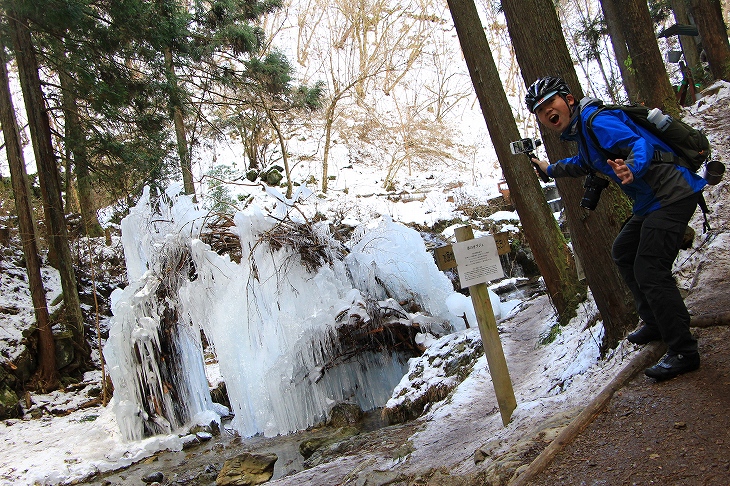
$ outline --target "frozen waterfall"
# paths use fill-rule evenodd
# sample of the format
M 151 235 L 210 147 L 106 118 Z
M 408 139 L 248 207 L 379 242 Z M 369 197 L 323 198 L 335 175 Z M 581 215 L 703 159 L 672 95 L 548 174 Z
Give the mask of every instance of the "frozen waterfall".
M 202 331 L 218 361 L 234 414 L 233 427 L 245 437 L 260 433 L 270 436 L 302 429 L 323 420 L 333 404 L 348 400 L 367 410 L 383 406 L 407 369 L 407 357 L 383 346 L 359 347 L 361 341 L 343 342 L 342 329 L 350 323 L 370 320 L 365 310 L 376 301 L 387 318 L 404 323 L 402 328 L 442 335 L 465 327 L 463 318 L 452 313 L 446 303 L 455 298 L 451 283 L 437 268 L 418 233 L 386 218 L 356 229 L 346 251 L 330 235 L 327 225 L 313 226 L 318 249 L 328 257 L 315 269 L 307 266 L 295 247 L 275 244 L 272 235 L 284 219 L 299 223 L 289 201 L 282 199 L 273 217 L 254 205 L 235 215 L 233 231 L 239 236 L 242 256 L 239 263 L 218 253 L 200 239 L 207 216 L 189 198 L 172 191 L 153 199 L 148 190 L 122 223 L 122 235 L 130 285 L 114 292 L 110 336 L 103 351 L 115 386 L 115 411 L 124 436 L 128 439 L 169 432 L 213 410 L 204 371 Z M 406 311 L 397 303 L 414 302 L 421 311 Z

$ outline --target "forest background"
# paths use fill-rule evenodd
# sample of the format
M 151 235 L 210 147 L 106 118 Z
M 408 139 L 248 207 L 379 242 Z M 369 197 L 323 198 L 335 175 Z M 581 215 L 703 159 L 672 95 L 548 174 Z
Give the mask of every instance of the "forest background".
M 693 103 L 695 92 L 717 79 L 730 80 L 730 50 L 727 39 L 728 1 L 622 2 L 623 21 L 611 20 L 618 2 L 396 2 L 247 2 L 229 1 L 195 2 L 2 2 L 2 125 L 5 142 L 2 166 L 2 244 L 18 238 L 22 246 L 36 317 L 3 368 L 2 382 L 11 416 L 22 391 L 48 391 L 74 382 L 83 372 L 99 366 L 100 355 L 92 353 L 99 314 L 82 305 L 79 290 L 93 278 L 70 244 L 112 233 L 146 186 L 161 190 L 177 179 L 210 212 L 224 219 L 252 202 L 263 186 L 280 186 L 288 198 L 298 185 L 309 185 L 327 199 L 357 189 L 337 177 L 332 159 L 383 171 L 382 192 L 402 197 L 401 176 L 436 166 L 465 172 L 479 180 L 506 181 L 522 223 L 524 235 L 563 323 L 573 317 L 581 290 L 571 255 L 553 254 L 568 233 L 585 268 L 588 284 L 607 323 L 605 347 L 611 348 L 634 322 L 628 295 L 608 263 L 590 253 L 603 251 L 594 241 L 610 241 L 627 209 L 619 194 L 608 195 L 616 202 L 588 218 L 566 209 L 567 230 L 540 223 L 552 218 L 541 188 L 525 158 L 508 153 L 509 140 L 540 136 L 551 159 L 568 150 L 540 131 L 522 103 L 525 86 L 548 69 L 566 78 L 577 90 L 606 100 L 643 102 L 679 116 L 680 102 Z M 43 258 L 59 270 L 64 303 L 51 314 L 39 272 Z M 695 25 L 700 36 L 670 35 L 653 42 L 658 32 L 673 24 Z M 577 181 L 557 186 L 569 209 L 583 191 Z M 73 351 L 59 370 L 56 354 L 60 337 L 70 340 Z M 463 205 L 477 210 L 483 201 L 463 193 Z M 683 64 L 668 63 L 662 53 L 682 52 Z M 648 43 L 638 33 L 651 37 L 652 55 L 637 50 Z M 343 212 L 326 216 L 339 225 L 348 215 Z M 31 356 L 32 368 L 17 365 L 22 356 Z M 493 72 L 498 76 L 477 81 L 477 74 Z

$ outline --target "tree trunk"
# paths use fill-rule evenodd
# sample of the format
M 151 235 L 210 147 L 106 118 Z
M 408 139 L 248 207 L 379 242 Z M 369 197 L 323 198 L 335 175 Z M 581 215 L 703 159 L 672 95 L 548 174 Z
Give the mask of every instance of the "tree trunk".
M 286 198 L 291 198 L 293 193 L 293 186 L 287 150 L 286 141 L 280 125 L 273 112 L 269 107 L 265 107 L 269 120 L 277 136 L 282 154 L 282 160 L 284 167 L 287 183 Z
M 27 174 L 21 146 L 20 137 L 11 96 L 4 52 L 4 46 L 0 45 L 0 121 L 4 137 L 16 206 L 16 213 L 18 218 L 20 239 L 22 243 L 30 291 L 34 309 L 39 338 L 38 361 L 38 369 L 35 379 L 37 387 L 45 393 L 58 387 L 58 373 L 56 369 L 55 343 L 51 328 L 45 293 L 40 270 L 41 266 L 36 243 Z
M 336 104 L 335 98 L 330 103 L 325 114 L 325 139 L 323 151 L 322 174 L 322 181 L 321 186 L 323 194 L 328 192 L 328 177 L 329 155 L 331 144 L 331 131 L 334 120 L 334 112 Z
M 687 66 L 695 76 L 702 71 L 700 60 L 697 38 L 692 36 L 679 35 L 679 41 L 684 57 Z M 673 11 L 676 24 L 689 25 L 694 25 L 694 22 L 690 19 L 687 0 L 670 0 L 671 7 Z
M 604 17 L 616 60 L 620 71 L 626 93 L 630 102 L 635 103 L 638 101 L 639 91 L 635 72 L 628 66 L 629 56 L 625 38 L 619 26 L 621 16 L 614 3 L 610 1 L 602 1 L 601 4 Z
M 603 2 L 612 2 L 614 8 L 621 12 L 618 24 L 625 38 L 630 57 L 630 66 L 636 73 L 638 84 L 638 95 L 636 101 L 651 107 L 657 107 L 677 117 L 681 114 L 674 90 L 670 83 L 656 39 L 646 0 L 600 0 Z
M 172 113 L 177 143 L 177 149 L 180 160 L 184 191 L 187 194 L 192 195 L 195 201 L 195 190 L 192 173 L 192 163 L 187 143 L 187 139 L 182 107 L 182 103 L 179 93 L 180 90 L 177 81 L 177 77 L 174 70 L 172 52 L 170 48 L 165 48 L 164 53 L 168 81 L 171 91 L 170 108 Z
M 700 33 L 702 46 L 707 57 L 707 61 L 710 67 L 711 73 L 715 79 L 721 79 L 730 82 L 730 44 L 728 38 L 727 28 L 724 24 L 720 0 L 690 0 L 692 14 Z
M 510 142 L 521 138 L 514 119 L 473 0 L 447 0 L 464 55 L 491 139 L 507 183 L 510 188 L 510 195 L 520 218 L 525 235 L 547 287 L 550 296 L 562 321 L 566 323 L 574 316 L 577 305 L 583 299 L 585 288 L 578 280 L 572 255 L 549 207 L 528 158 L 524 155 L 512 155 L 508 147 Z
M 23 94 L 32 139 L 47 224 L 51 234 L 51 242 L 59 256 L 58 266 L 63 292 L 67 325 L 73 334 L 76 351 L 76 364 L 84 370 L 89 358 L 90 349 L 85 339 L 84 327 L 72 256 L 70 251 L 61 195 L 60 178 L 55 155 L 53 151 L 49 119 L 45 107 L 39 74 L 39 67 L 32 43 L 30 32 L 25 20 L 10 12 L 8 16 L 18 68 L 19 78 Z
M 603 320 L 605 332 L 604 347 L 614 347 L 630 328 L 634 328 L 638 320 L 632 296 L 611 259 L 611 246 L 625 218 L 630 212 L 625 198 L 614 184 L 604 191 L 596 211 L 588 211 L 578 206 L 583 193 L 582 180 L 570 178 L 558 178 L 556 183 L 562 199 L 574 249 L 585 272 L 587 282 Z M 571 60 L 556 12 L 551 0 L 504 0 L 502 4 L 514 49 L 526 86 L 544 75 L 559 75 L 570 85 L 577 100 L 582 98 L 583 93 Z M 574 144 L 561 143 L 558 136 L 541 126 L 542 137 L 550 160 L 555 161 L 575 154 L 576 148 Z M 536 28 L 535 19 L 539 19 L 540 25 Z M 531 12 L 528 17 L 523 12 Z
M 68 73 L 61 72 L 59 76 L 62 89 L 62 102 L 67 136 L 66 145 L 73 157 L 78 190 L 78 195 L 84 233 L 91 237 L 98 237 L 104 234 L 98 219 L 92 195 L 91 176 L 89 170 L 86 143 L 86 138 L 83 133 L 78 113 L 78 106 L 74 97 Z M 66 189 L 67 193 L 71 194 L 70 176 Z
M 66 190 L 64 205 L 64 212 L 67 214 L 80 210 L 78 202 L 77 192 L 74 187 L 73 178 L 72 155 L 67 145 L 65 145 L 63 162 L 65 177 L 64 182 L 64 186 Z M 65 138 L 70 138 L 68 127 L 65 127 Z

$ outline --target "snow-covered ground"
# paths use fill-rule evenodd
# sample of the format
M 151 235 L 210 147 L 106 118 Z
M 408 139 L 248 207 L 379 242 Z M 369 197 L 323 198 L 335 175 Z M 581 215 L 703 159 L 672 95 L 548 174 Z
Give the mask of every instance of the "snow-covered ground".
M 438 464 L 464 474 L 474 469 L 474 451 L 489 442 L 493 451 L 505 450 L 551 415 L 583 405 L 609 381 L 637 349 L 623 343 L 602 360 L 598 351 L 602 331 L 601 324 L 587 325 L 596 312 L 590 299 L 581 305 L 578 316 L 565 326 L 555 341 L 547 345 L 538 345 L 539 337 L 555 323 L 554 311 L 544 295 L 515 306 L 512 301 L 499 308 L 501 337 L 517 400 L 517 407 L 508 426 L 502 426 L 485 358 L 480 358 L 466 378 L 447 399 L 432 406 L 422 419 L 425 426 L 412 437 L 413 450 L 407 457 L 396 460 L 373 458 L 372 467 L 418 471 L 438 456 Z M 121 468 L 165 449 L 181 450 L 184 440 L 175 433 L 130 441 L 124 439 L 112 407 L 93 406 L 79 409 L 66 415 L 47 413 L 52 410 L 74 410 L 91 399 L 85 392 L 58 392 L 46 395 L 30 394 L 23 418 L 4 421 L 0 426 L 0 484 L 65 484 L 105 471 Z M 314 198 L 306 211 L 340 214 L 366 226 L 376 216 L 387 215 L 395 221 L 429 223 L 455 215 L 459 199 L 486 198 L 484 183 L 496 186 L 496 181 L 460 180 L 459 171 L 439 170 L 420 174 L 404 184 L 417 188 L 426 198 L 402 199 L 398 203 L 380 195 L 382 173 L 347 168 L 343 163 L 340 172 L 356 171 L 350 180 L 356 180 L 357 192 L 336 190 L 325 198 Z M 22 330 L 32 321 L 32 306 L 21 276 L 14 278 L 4 272 L 0 306 L 17 309 L 16 319 L 4 318 L 2 325 L 3 360 L 12 357 Z M 703 113 L 719 102 L 726 108 L 716 116 L 726 116 L 730 87 L 725 83 L 690 109 L 689 116 L 698 123 L 704 123 Z M 324 467 L 319 466 L 276 481 L 280 484 L 319 484 L 317 478 L 326 475 Z M 706 247 L 678 257 L 678 274 L 691 276 Z M 721 124 L 720 130 L 711 134 L 720 150 L 715 153 L 715 160 L 729 160 L 727 127 Z M 720 185 L 708 189 L 708 203 L 716 208 L 725 205 L 727 178 Z M 60 292 L 57 277 L 49 269 L 45 280 L 50 301 Z M 476 329 L 467 329 L 446 337 L 427 341 L 435 347 L 464 334 L 478 340 Z M 87 390 L 99 386 L 101 376 L 97 372 L 86 374 Z M 273 198 L 262 194 L 257 204 L 273 209 Z M 698 235 L 702 234 L 699 210 L 692 223 Z M 680 283 L 686 287 L 691 284 L 686 276 Z

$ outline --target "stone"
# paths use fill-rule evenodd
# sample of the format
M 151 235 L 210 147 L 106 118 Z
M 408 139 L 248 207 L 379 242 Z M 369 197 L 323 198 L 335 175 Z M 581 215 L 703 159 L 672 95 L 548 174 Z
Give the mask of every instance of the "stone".
M 267 171 L 265 175 L 264 175 L 266 183 L 271 186 L 276 186 L 282 181 L 283 177 L 282 173 L 274 168 L 272 168 Z
M 214 436 L 210 433 L 208 432 L 204 432 L 200 431 L 202 432 L 198 432 L 195 434 L 198 440 L 202 443 L 202 442 L 206 442 L 212 439 L 213 437 Z
M 184 450 L 188 449 L 197 445 L 200 444 L 200 440 L 198 438 L 196 434 L 188 434 L 186 435 L 181 437 L 183 449 Z
M 154 483 L 159 483 L 163 481 L 164 479 L 164 475 L 162 472 L 156 471 L 158 472 L 153 472 L 146 475 L 142 478 L 142 481 L 147 484 Z
M 328 424 L 333 427 L 343 427 L 355 424 L 361 421 L 363 417 L 363 413 L 360 407 L 356 404 L 343 402 L 335 405 L 330 411 L 330 418 Z
M 14 391 L 3 386 L 0 390 L 0 419 L 17 418 L 21 416 L 21 411 L 18 397 Z
M 189 433 L 197 435 L 200 433 L 206 433 L 212 436 L 220 434 L 220 428 L 217 422 L 214 420 L 207 425 L 199 424 L 194 425 L 190 428 Z
M 216 486 L 251 486 L 261 484 L 270 480 L 273 475 L 275 462 L 279 459 L 277 455 L 272 453 L 268 454 L 256 454 L 245 452 L 226 461 L 216 479 Z
M 332 433 L 319 435 L 301 442 L 299 448 L 300 454 L 306 459 L 310 458 L 314 452 L 321 448 L 326 447 L 354 436 L 359 434 L 359 429 L 352 427 L 342 427 Z
M 61 369 L 73 362 L 75 356 L 75 352 L 73 340 L 73 336 L 71 332 L 65 332 L 58 334 L 54 334 L 56 362 L 56 368 L 60 370 Z
M 229 409 L 231 409 L 230 401 L 228 396 L 225 382 L 220 382 L 216 387 L 211 390 L 211 398 L 213 402 L 221 404 L 225 406 Z

